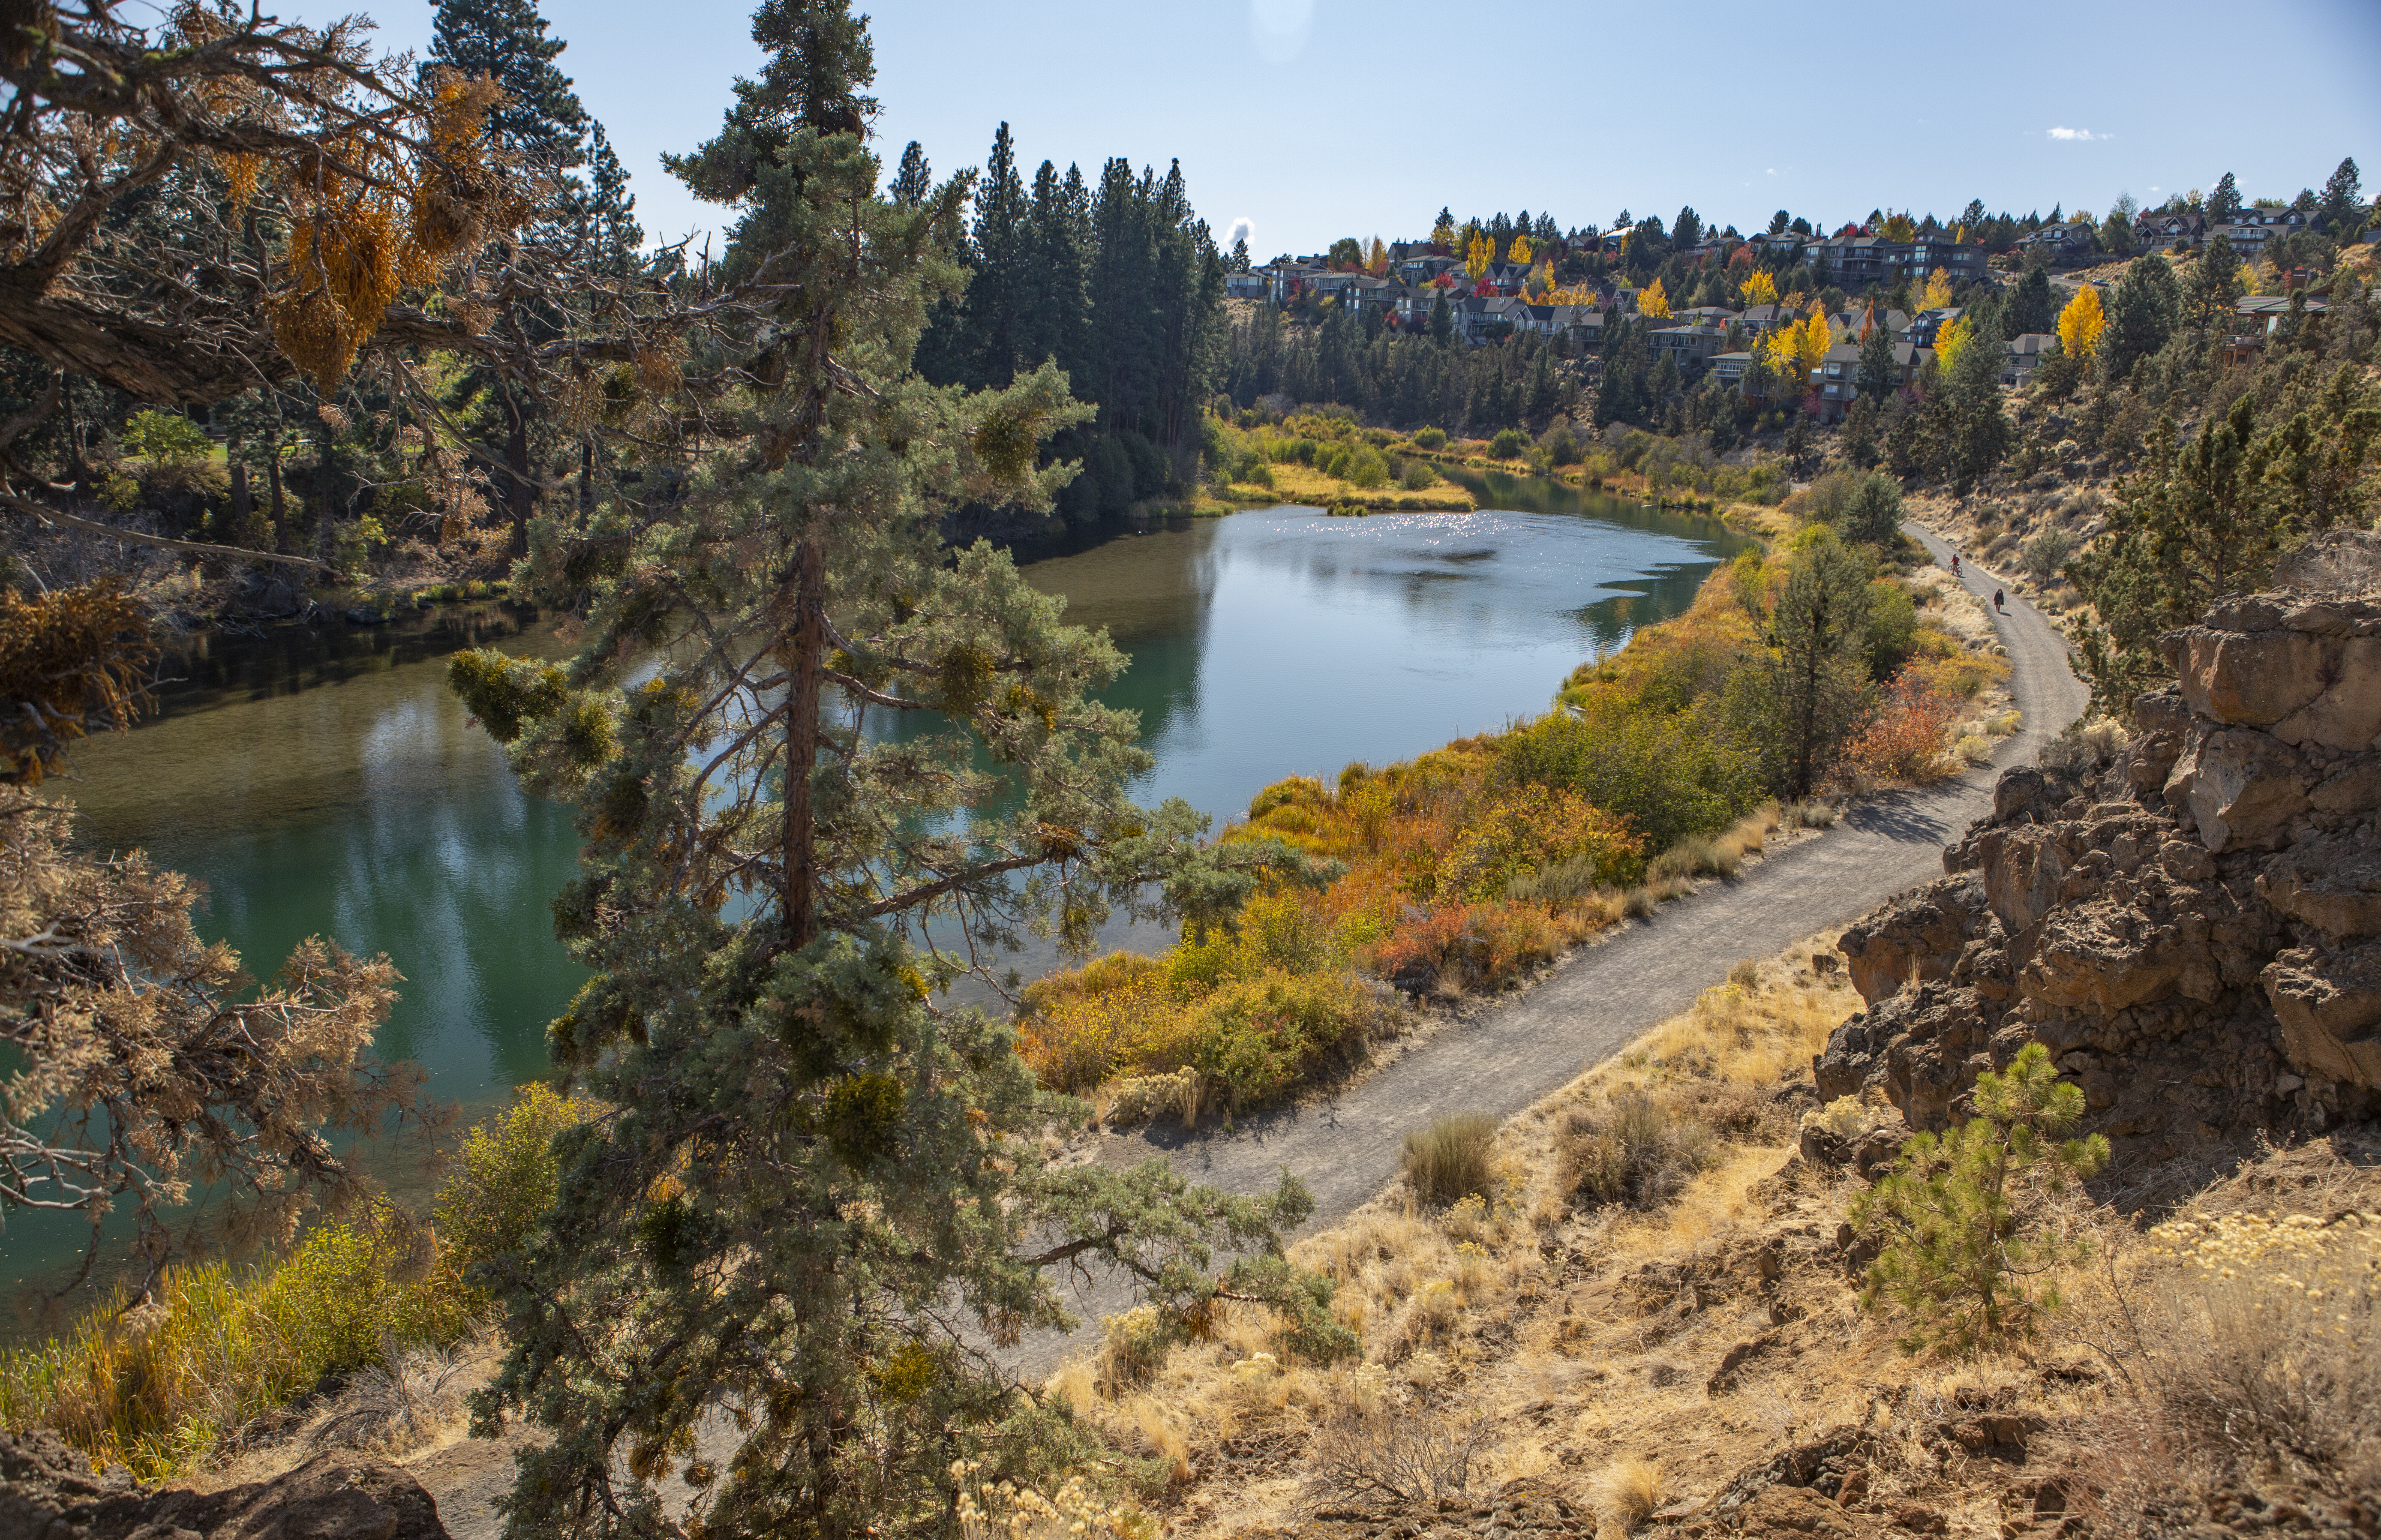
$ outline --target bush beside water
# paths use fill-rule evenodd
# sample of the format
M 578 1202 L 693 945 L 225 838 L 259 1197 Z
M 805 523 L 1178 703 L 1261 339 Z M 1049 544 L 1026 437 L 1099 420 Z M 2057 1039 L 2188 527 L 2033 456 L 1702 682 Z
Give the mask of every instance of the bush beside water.
M 124 1289 L 52 1342 L 0 1355 L 0 1427 L 49 1426 L 99 1464 L 123 1466 L 146 1482 L 165 1479 L 221 1450 L 260 1416 L 365 1368 L 391 1368 L 407 1349 L 452 1347 L 484 1318 L 487 1301 L 470 1277 L 472 1268 L 519 1249 L 528 1239 L 556 1190 L 553 1136 L 588 1114 L 588 1106 L 531 1084 L 509 1108 L 471 1130 L 436 1200 L 432 1225 L 387 1205 L 315 1228 L 277 1264 L 242 1266 L 218 1261 L 165 1267 L 142 1302 Z

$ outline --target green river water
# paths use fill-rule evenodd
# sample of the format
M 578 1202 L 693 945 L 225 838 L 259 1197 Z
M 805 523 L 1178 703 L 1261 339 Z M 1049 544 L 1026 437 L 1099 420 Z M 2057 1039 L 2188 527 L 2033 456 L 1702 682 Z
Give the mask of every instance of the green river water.
M 430 1071 L 429 1094 L 475 1118 L 547 1069 L 543 1033 L 584 976 L 550 936 L 547 905 L 576 858 L 569 810 L 527 797 L 443 684 L 445 655 L 469 644 L 558 656 L 553 626 L 491 605 L 453 608 L 381 628 L 281 626 L 256 636 L 199 638 L 174 659 L 158 714 L 130 734 L 83 746 L 62 789 L 80 805 L 79 837 L 93 848 L 138 848 L 208 885 L 201 933 L 230 941 L 261 974 L 311 933 L 391 957 L 407 979 L 379 1046 Z M 1559 680 L 1585 656 L 1615 650 L 1634 628 L 1682 611 L 1706 573 L 1744 544 L 1719 525 L 1545 483 L 1494 478 L 1480 484 L 1491 512 L 1335 518 L 1294 507 L 1104 532 L 1068 549 L 1018 552 L 1034 583 L 1068 597 L 1071 620 L 1107 629 L 1132 663 L 1105 698 L 1138 712 L 1157 767 L 1137 792 L 1146 801 L 1178 794 L 1222 823 L 1264 785 L 1290 774 L 1331 775 L 1351 759 L 1385 764 L 1545 709 Z M 0 1288 L 20 1298 L 69 1265 L 81 1228 L 20 1215 L 0 1235 Z M 400 1194 L 420 1195 L 419 1160 L 368 1153 Z M 1146 930 L 1113 939 L 1147 947 L 1165 938 Z

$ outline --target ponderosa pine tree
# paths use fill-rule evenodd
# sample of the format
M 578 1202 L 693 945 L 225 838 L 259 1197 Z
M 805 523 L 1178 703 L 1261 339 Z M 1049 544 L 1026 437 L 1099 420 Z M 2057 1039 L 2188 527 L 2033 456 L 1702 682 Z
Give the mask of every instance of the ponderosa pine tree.
M 2229 225 L 2236 219 L 2243 203 L 2234 175 L 2228 171 L 2222 175 L 2205 202 L 2205 216 L 2210 226 Z
M 2152 250 L 2135 258 L 2117 285 L 2101 346 L 2109 379 L 2124 379 L 2138 361 L 2154 353 L 2165 345 L 2175 323 L 2180 301 L 2173 268 L 2164 254 Z
M 2346 157 L 2326 180 L 2320 204 L 2326 228 L 2335 239 L 2345 240 L 2354 234 L 2362 222 L 2361 172 L 2352 157 Z
M 487 114 L 490 129 L 500 143 L 535 167 L 556 172 L 583 165 L 589 120 L 568 78 L 554 63 L 568 46 L 564 40 L 548 36 L 548 25 L 533 0 L 438 0 L 428 56 L 419 67 L 425 84 L 440 67 L 492 79 L 504 91 L 504 99 Z
M 559 1197 L 542 1235 L 481 1279 L 507 1308 L 508 1357 L 478 1407 L 482 1429 L 522 1412 L 553 1432 L 524 1454 L 506 1520 L 514 1537 L 946 1534 L 958 1458 L 1030 1477 L 1066 1425 L 1000 1371 L 996 1350 L 1065 1319 L 1050 1272 L 1104 1263 L 1140 1281 L 1175 1338 L 1199 1330 L 1219 1293 L 1278 1307 L 1284 1351 L 1331 1356 L 1351 1341 L 1327 1316 L 1328 1288 L 1288 1268 L 1277 1238 L 1310 1207 L 1294 1182 L 1253 1200 L 1190 1189 L 1161 1160 L 1128 1170 L 1052 1167 L 1038 1142 L 1068 1107 L 1037 1092 L 1005 1024 L 934 1005 L 934 987 L 1032 927 L 1081 947 L 1113 903 L 1211 923 L 1301 863 L 1287 847 L 1201 849 L 1202 820 L 1179 801 L 1139 811 L 1123 789 L 1147 764 L 1131 717 L 1091 699 L 1125 661 L 986 545 L 946 550 L 939 518 L 961 500 L 1046 506 L 1073 468 L 1037 466 L 1044 438 L 1086 414 L 1046 366 L 997 391 L 930 386 L 910 366 L 931 299 L 956 294 L 964 177 L 902 207 L 881 197 L 867 139 L 872 49 L 846 0 L 763 0 L 752 28 L 765 57 L 711 143 L 670 165 L 696 193 L 735 210 L 727 269 L 770 285 L 776 309 L 719 361 L 758 381 L 743 421 L 711 424 L 725 449 L 693 466 L 672 500 L 540 524 L 531 572 L 556 591 L 592 591 L 583 647 L 567 666 L 462 654 L 452 678 L 531 786 L 580 805 L 581 873 L 556 902 L 556 930 L 595 975 L 550 1033 L 555 1059 L 612 1109 L 563 1137 Z M 689 1521 L 665 1520 L 655 1483 L 679 1470 L 699 1493 Z M 1217 1245 L 1242 1257 L 1220 1283 L 1204 1272 Z
M 1823 529 L 1795 556 L 1769 621 L 1766 654 L 1739 674 L 1728 703 L 1740 741 L 1759 745 L 1767 758 L 1766 779 L 1785 798 L 1808 798 L 1824 783 L 1846 738 L 1867 707 L 1872 694 L 1866 658 L 1870 621 L 1872 562 Z

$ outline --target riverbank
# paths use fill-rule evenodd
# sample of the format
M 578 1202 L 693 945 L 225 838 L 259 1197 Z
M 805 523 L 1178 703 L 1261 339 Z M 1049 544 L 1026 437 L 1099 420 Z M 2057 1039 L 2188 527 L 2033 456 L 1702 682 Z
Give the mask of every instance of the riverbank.
M 1381 767 L 1356 761 L 1330 778 L 1292 776 L 1260 791 L 1224 840 L 1283 842 L 1339 874 L 1317 888 L 1286 886 L 1252 898 L 1222 933 L 1185 936 L 1155 956 L 1123 950 L 1032 984 L 1019 1005 L 1020 1045 L 1045 1087 L 1090 1095 L 1113 1125 L 1172 1117 L 1187 1127 L 1349 1082 L 1379 1045 L 1410 1033 L 1417 1016 L 1510 989 L 1582 943 L 1694 891 L 1699 880 L 1735 877 L 1777 830 L 1832 821 L 1833 811 L 1774 801 L 1780 767 L 1764 759 L 1764 705 L 1746 690 L 1761 672 L 1768 613 L 1812 550 L 1836 538 L 1816 525 L 1810 539 L 1764 558 L 1749 550 L 1703 584 L 1685 616 L 1636 630 L 1622 649 L 1573 669 L 1551 713 Z M 1865 663 L 1877 684 L 1876 704 L 1831 755 L 1825 789 L 1838 796 L 1956 776 L 2018 725 L 1997 688 L 2006 672 L 1987 624 L 1947 575 L 1922 569 L 1904 581 L 1877 579 Z

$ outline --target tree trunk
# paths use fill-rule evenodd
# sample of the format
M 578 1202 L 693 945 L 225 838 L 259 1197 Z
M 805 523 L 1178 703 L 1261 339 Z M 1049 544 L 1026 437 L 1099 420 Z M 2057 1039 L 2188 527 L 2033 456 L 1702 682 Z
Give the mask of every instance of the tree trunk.
M 816 537 L 800 542 L 788 583 L 794 606 L 789 711 L 787 728 L 783 888 L 782 898 L 789 946 L 805 946 L 817 935 L 814 825 L 811 780 L 817 756 L 819 711 L 825 645 L 824 550 Z
M 582 441 L 582 459 L 580 477 L 579 495 L 579 510 L 582 517 L 592 515 L 594 504 L 592 483 L 592 440 L 589 438 Z
M 246 528 L 253 507 L 246 464 L 234 458 L 229 469 L 231 521 L 235 538 L 244 543 L 247 538 Z M 237 457 L 238 447 L 236 442 L 232 447 L 233 456 Z
M 530 446 L 526 409 L 508 386 L 503 396 L 507 423 L 507 499 L 511 521 L 511 552 L 516 557 L 528 555 L 528 525 L 535 510 L 535 487 L 530 477 Z
M 287 519 L 282 472 L 277 444 L 267 464 L 271 517 L 275 532 L 275 551 L 287 555 L 292 550 Z

